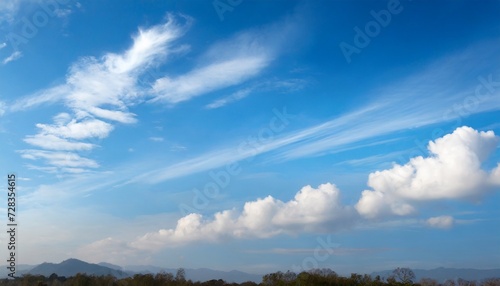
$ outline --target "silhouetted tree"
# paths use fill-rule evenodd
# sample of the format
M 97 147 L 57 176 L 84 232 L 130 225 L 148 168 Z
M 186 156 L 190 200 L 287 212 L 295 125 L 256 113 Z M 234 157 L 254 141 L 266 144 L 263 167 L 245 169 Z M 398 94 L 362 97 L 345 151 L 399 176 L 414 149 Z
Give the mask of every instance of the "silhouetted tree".
M 185 270 L 183 268 L 179 268 L 177 271 L 175 278 L 176 281 L 184 281 L 186 280 L 185 275 Z
M 160 271 L 162 272 L 158 272 L 155 276 L 155 278 L 157 285 L 165 285 L 172 284 L 173 280 L 174 282 L 174 277 L 172 273 L 168 273 L 164 271 Z
M 400 282 L 406 285 L 410 285 L 413 284 L 413 280 L 415 279 L 415 275 L 413 271 L 409 268 L 401 268 L 397 267 L 393 272 L 394 277 L 397 279 L 399 279 Z
M 488 278 L 490 279 L 485 279 L 482 283 L 481 285 L 484 286 L 500 286 L 500 278 Z
M 474 281 L 469 281 L 461 278 L 460 277 L 457 281 L 458 286 L 476 286 L 476 282 Z
M 450 279 L 449 279 L 445 281 L 443 285 L 446 286 L 455 286 L 456 284 L 454 280 Z

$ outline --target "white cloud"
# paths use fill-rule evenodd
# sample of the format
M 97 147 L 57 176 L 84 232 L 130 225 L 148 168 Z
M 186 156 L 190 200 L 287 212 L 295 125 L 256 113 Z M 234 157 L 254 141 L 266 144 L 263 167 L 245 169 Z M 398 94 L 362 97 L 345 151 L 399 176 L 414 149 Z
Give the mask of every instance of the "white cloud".
M 4 65 L 8 63 L 16 60 L 22 57 L 22 53 L 19 51 L 14 51 L 12 54 L 4 59 L 3 62 Z
M 267 92 L 271 91 L 276 92 L 293 92 L 302 89 L 307 83 L 307 81 L 302 79 L 296 79 L 278 80 L 274 79 L 272 80 L 267 80 L 260 82 L 254 84 L 250 87 L 239 90 L 225 97 L 216 100 L 209 104 L 204 107 L 207 109 L 214 109 L 222 107 L 226 105 L 240 100 L 245 98 L 253 92 Z
M 242 99 L 246 97 L 250 94 L 252 90 L 251 88 L 247 88 L 247 89 L 240 90 L 226 97 L 217 100 L 205 106 L 206 109 L 214 109 L 222 107 L 228 104 Z
M 142 95 L 136 86 L 138 77 L 145 72 L 147 68 L 166 58 L 171 52 L 173 42 L 183 35 L 192 20 L 185 17 L 186 23 L 182 26 L 173 15 L 168 15 L 166 23 L 154 26 L 147 29 L 139 29 L 138 34 L 133 37 L 133 45 L 122 54 L 108 53 L 101 58 L 89 57 L 83 58 L 71 66 L 67 79 L 65 84 L 40 92 L 17 101 L 21 103 L 30 102 L 24 109 L 48 102 L 52 102 L 56 99 L 61 99 L 61 94 L 65 95 L 65 103 L 75 111 L 86 112 L 109 119 L 103 108 L 105 105 L 108 112 L 120 112 L 133 118 L 133 114 L 126 111 L 127 106 L 135 103 Z M 22 106 L 14 105 L 18 110 L 23 108 Z
M 54 12 L 55 16 L 59 18 L 64 18 L 70 15 L 73 11 L 70 9 L 56 9 Z
M 0 49 L 2 49 L 6 47 L 7 45 L 5 42 L 4 43 L 0 43 Z
M 25 142 L 44 149 L 59 151 L 72 151 L 89 150 L 97 145 L 74 140 L 80 140 L 101 139 L 106 138 L 114 128 L 112 124 L 116 122 L 127 124 L 133 123 L 137 121 L 134 114 L 129 111 L 128 107 L 144 100 L 144 89 L 139 86 L 138 78 L 150 67 L 164 60 L 171 52 L 173 42 L 184 34 L 192 19 L 184 18 L 186 23 L 181 25 L 173 15 L 167 15 L 166 23 L 139 30 L 133 38 L 133 45 L 122 54 L 108 53 L 100 58 L 90 57 L 82 58 L 76 63 L 72 65 L 66 78 L 66 83 L 38 92 L 30 96 L 20 99 L 11 106 L 12 111 L 24 110 L 45 103 L 62 102 L 72 110 L 72 114 L 62 113 L 54 117 L 54 124 L 37 124 L 40 133 L 25 138 Z M 56 159 L 60 153 L 51 153 L 39 151 L 35 157 L 34 150 L 25 150 L 22 157 L 36 159 L 45 158 L 50 165 L 69 167 L 59 169 L 73 173 L 78 172 L 84 172 L 83 168 L 89 167 L 94 168 L 98 166 L 96 162 L 76 155 L 64 163 Z
M 500 185 L 500 163 L 498 163 L 497 167 L 491 171 L 490 176 L 488 179 L 491 184 L 496 185 Z
M 436 217 L 432 217 L 427 220 L 426 223 L 429 226 L 435 228 L 447 229 L 453 227 L 453 226 L 455 222 L 454 218 L 450 216 L 440 216 Z
M 197 241 L 218 241 L 225 238 L 249 238 L 253 237 L 264 238 L 284 233 L 293 234 L 305 231 L 332 231 L 337 230 L 356 219 L 355 211 L 349 207 L 342 206 L 340 202 L 340 192 L 335 185 L 327 183 L 320 186 L 316 189 L 309 186 L 303 187 L 291 201 L 284 202 L 270 196 L 245 203 L 242 212 L 233 209 L 216 213 L 212 219 L 205 219 L 202 215 L 193 213 L 179 219 L 175 228 L 171 229 L 162 229 L 156 232 L 148 233 L 130 244 L 135 248 L 155 250 L 172 245 L 182 244 Z
M 498 81 L 498 64 L 487 60 L 499 56 L 498 44 L 499 40 L 478 44 L 463 51 L 441 58 L 430 64 L 425 68 L 407 77 L 373 90 L 367 97 L 375 99 L 363 107 L 364 115 L 338 125 L 332 124 L 341 120 L 334 120 L 324 123 L 321 132 L 317 132 L 306 142 L 293 146 L 277 155 L 278 159 L 287 160 L 319 155 L 336 151 L 338 146 L 343 144 L 345 138 L 353 142 L 410 128 L 419 127 L 440 122 L 455 121 L 457 127 L 461 126 L 463 118 L 471 115 L 489 111 L 500 111 L 500 90 L 490 84 L 487 89 L 484 85 L 485 78 L 494 83 Z M 481 74 L 478 78 L 470 77 L 470 70 L 481 70 Z M 491 80 L 494 74 L 496 79 Z
M 40 129 L 42 134 L 48 134 L 64 138 L 78 139 L 95 138 L 106 138 L 113 129 L 112 125 L 103 121 L 96 119 L 85 119 L 79 122 L 75 119 L 70 119 L 70 122 L 64 122 L 69 119 L 67 113 L 57 115 L 54 119 L 56 125 L 37 124 L 36 126 Z
M 202 154 L 196 158 L 181 162 L 140 175 L 133 182 L 147 176 L 153 183 L 219 167 L 232 162 L 274 151 L 268 160 L 285 161 L 354 149 L 366 146 L 367 140 L 411 128 L 455 120 L 460 124 L 462 117 L 487 111 L 500 110 L 499 89 L 479 97 L 475 94 L 476 87 L 481 86 L 480 80 L 466 81 L 470 72 L 468 68 L 472 64 L 482 63 L 483 70 L 488 70 L 493 63 L 487 59 L 498 54 L 496 46 L 490 43 L 475 46 L 483 52 L 479 54 L 473 49 L 467 50 L 449 57 L 442 58 L 420 72 L 375 92 L 372 97 L 376 100 L 358 109 L 317 125 L 291 132 L 277 134 L 274 139 L 264 142 L 251 152 L 241 151 L 237 148 L 220 149 Z M 459 110 L 468 106 L 459 104 L 470 100 L 478 104 L 466 110 Z M 401 213 L 412 211 L 404 204 L 398 209 Z M 453 90 L 447 88 L 443 91 L 443 86 L 454 86 Z M 454 111 L 451 107 L 458 105 L 459 111 Z M 234 142 L 235 146 L 245 142 Z M 216 55 L 216 49 L 212 52 Z
M 294 92 L 303 89 L 308 83 L 308 81 L 304 79 L 300 79 L 294 78 L 296 79 L 277 80 L 269 82 L 268 85 L 272 88 L 281 90 L 285 92 Z
M 160 137 L 149 137 L 149 140 L 156 142 L 163 142 L 164 140 L 164 138 Z
M 173 104 L 189 100 L 213 91 L 240 84 L 262 73 L 265 68 L 274 60 L 284 45 L 289 45 L 300 36 L 300 19 L 285 18 L 287 19 L 259 29 L 242 32 L 226 40 L 218 42 L 211 46 L 199 61 L 199 64 L 186 74 L 174 76 L 168 76 L 158 79 L 153 86 L 154 97 L 152 101 L 161 101 Z
M 181 144 L 172 144 L 170 147 L 170 151 L 176 152 L 185 151 L 187 150 L 187 147 L 185 146 L 179 145 Z
M 18 100 L 11 105 L 10 104 L 9 110 L 13 112 L 25 110 L 44 104 L 53 103 L 57 102 L 63 99 L 65 95 L 72 91 L 68 85 L 60 85 L 55 87 L 54 87 L 37 92 L 33 95 L 22 98 Z
M 19 8 L 21 1 L 22 0 L 3 0 L 5 1 L 0 1 L 0 24 L 5 21 L 10 22 L 12 21 Z
M 86 261 L 93 261 L 97 263 L 104 261 L 108 262 L 122 265 L 129 262 L 132 258 L 137 256 L 141 252 L 136 249 L 129 246 L 126 242 L 118 240 L 109 237 L 104 239 L 96 241 L 78 248 L 76 252 L 76 257 Z
M 44 149 L 55 150 L 74 151 L 89 150 L 93 149 L 95 145 L 89 143 L 77 142 L 70 141 L 56 136 L 51 134 L 38 134 L 33 136 L 28 136 L 23 140 L 27 143 Z
M 166 77 L 157 80 L 152 88 L 157 95 L 155 101 L 161 100 L 171 103 L 177 103 L 188 100 L 194 97 L 219 89 L 239 84 L 248 79 L 258 74 L 262 69 L 268 65 L 269 60 L 264 55 L 260 56 L 252 56 L 241 58 L 229 59 L 221 62 L 213 63 L 207 66 L 194 70 L 187 74 L 173 79 Z
M 6 108 L 6 103 L 2 101 L 0 101 L 0 116 L 3 116 L 5 114 L 6 110 L 7 106 Z
M 85 240 L 75 255 L 99 263 L 100 253 L 106 253 L 107 248 L 116 253 L 121 251 L 131 257 L 146 256 L 150 253 L 142 250 L 156 250 L 185 244 L 205 242 L 222 242 L 229 239 L 244 239 L 267 238 L 279 235 L 296 235 L 306 233 L 333 232 L 354 226 L 360 229 L 389 228 L 427 225 L 431 227 L 447 228 L 461 222 L 447 216 L 437 216 L 424 221 L 411 217 L 383 219 L 375 221 L 363 219 L 352 205 L 343 205 L 340 199 L 341 193 L 335 185 L 328 183 L 315 188 L 306 185 L 288 201 L 283 201 L 271 196 L 260 198 L 244 203 L 241 208 L 227 209 L 209 216 L 193 213 L 176 220 L 172 214 L 162 214 L 166 217 L 148 219 L 147 223 L 137 221 L 135 226 L 131 226 L 129 220 L 122 221 L 123 227 L 97 232 L 105 236 Z M 56 184 L 39 186 L 36 191 L 23 195 L 22 200 L 23 205 L 28 206 L 50 205 L 56 203 L 60 205 L 69 198 L 76 198 L 87 195 L 96 190 L 113 188 L 136 171 L 117 170 L 116 172 L 83 174 L 76 176 L 70 176 L 68 180 L 63 180 Z M 453 133 L 435 141 L 435 150 L 453 151 L 471 154 L 476 153 L 484 160 L 488 154 L 487 150 L 495 139 L 490 132 L 478 132 L 464 126 Z M 425 202 L 443 197 L 430 196 L 414 205 L 416 200 L 399 196 L 391 193 L 364 191 L 377 198 L 380 194 L 380 200 L 372 200 L 374 212 L 380 211 L 381 206 L 387 208 L 387 212 L 383 211 L 379 214 L 395 214 L 398 210 L 401 215 L 409 215 L 410 211 L 404 211 L 405 204 L 414 210 L 418 207 L 425 207 Z M 500 171 L 497 166 L 486 178 L 499 178 Z M 461 199 L 462 196 L 447 196 L 443 199 L 452 200 Z M 80 167 L 66 166 L 62 168 L 70 168 L 77 173 Z M 428 158 L 439 159 L 437 154 Z M 37 154 L 26 153 L 25 156 L 34 156 Z M 497 181 L 490 180 L 487 184 L 492 184 Z M 64 123 L 64 114 L 60 120 Z M 124 233 L 116 233 L 118 230 Z
M 407 215 L 414 211 L 413 202 L 432 200 L 451 199 L 465 199 L 478 198 L 490 190 L 495 185 L 499 185 L 495 178 L 499 177 L 494 169 L 490 174 L 482 169 L 481 165 L 495 149 L 499 141 L 492 131 L 484 132 L 479 132 L 469 127 L 458 128 L 452 133 L 429 143 L 428 148 L 431 156 L 424 158 L 420 156 L 413 158 L 403 166 L 396 164 L 392 169 L 371 173 L 367 184 L 374 190 L 364 190 L 356 207 L 359 213 L 365 217 L 372 218 L 386 214 Z
M 82 157 L 77 154 L 70 152 L 62 152 L 39 150 L 22 150 L 17 152 L 22 154 L 21 156 L 26 159 L 35 160 L 44 159 L 49 165 L 57 167 L 82 168 L 95 168 L 100 167 L 95 161 Z

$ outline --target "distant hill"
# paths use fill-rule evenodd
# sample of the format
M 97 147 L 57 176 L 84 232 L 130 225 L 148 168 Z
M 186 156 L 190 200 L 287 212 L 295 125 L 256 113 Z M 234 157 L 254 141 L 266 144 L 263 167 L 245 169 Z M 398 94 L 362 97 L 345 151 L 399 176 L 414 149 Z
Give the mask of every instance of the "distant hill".
M 92 264 L 76 259 L 68 259 L 58 264 L 50 263 L 43 263 L 31 269 L 28 273 L 33 274 L 43 275 L 47 277 L 54 273 L 55 273 L 59 276 L 65 276 L 67 277 L 76 275 L 78 273 L 84 273 L 90 275 L 95 275 L 99 276 L 104 275 L 112 275 L 118 278 L 122 278 L 130 276 L 126 272 L 119 270 L 96 264 Z
M 442 283 L 449 279 L 453 280 L 457 280 L 459 278 L 471 281 L 480 281 L 489 278 L 500 278 L 500 269 L 489 269 L 487 270 L 471 269 L 445 268 L 444 267 L 429 270 L 417 269 L 412 269 L 416 277 L 415 282 L 417 282 L 423 278 L 431 278 L 436 280 Z M 393 270 L 387 270 L 385 271 L 375 272 L 371 274 L 373 278 L 378 275 L 381 277 L 386 278 L 392 275 Z
M 118 278 L 123 278 L 132 276 L 135 274 L 146 274 L 148 273 L 155 274 L 159 272 L 166 272 L 171 273 L 175 276 L 177 269 L 157 267 L 157 266 L 144 265 L 128 266 L 124 267 L 104 262 L 93 264 L 76 259 L 69 259 L 57 264 L 53 263 L 43 263 L 37 266 L 27 265 L 22 268 L 18 267 L 17 276 L 27 273 L 32 274 L 43 275 L 47 277 L 54 273 L 60 276 L 64 276 L 68 277 L 76 275 L 78 273 L 84 273 L 88 275 L 94 275 L 98 276 L 105 275 L 112 275 Z M 185 269 L 186 278 L 196 282 L 197 280 L 202 282 L 214 279 L 222 279 L 229 283 L 240 283 L 248 281 L 252 281 L 260 283 L 262 279 L 262 275 L 251 274 L 235 270 L 227 272 L 204 268 L 199 269 Z M 1 277 L 7 277 L 7 271 L 0 273 Z
M 98 265 L 106 267 L 117 270 L 123 271 L 123 268 L 120 266 L 109 263 L 103 262 L 96 264 Z
M 28 273 L 29 271 L 30 270 L 36 266 L 37 265 L 33 265 L 19 264 L 20 265 L 16 265 L 16 276 L 21 276 L 24 274 Z M 10 271 L 7 269 L 5 265 L 4 266 L 0 266 L 0 278 L 6 278 L 8 274 Z

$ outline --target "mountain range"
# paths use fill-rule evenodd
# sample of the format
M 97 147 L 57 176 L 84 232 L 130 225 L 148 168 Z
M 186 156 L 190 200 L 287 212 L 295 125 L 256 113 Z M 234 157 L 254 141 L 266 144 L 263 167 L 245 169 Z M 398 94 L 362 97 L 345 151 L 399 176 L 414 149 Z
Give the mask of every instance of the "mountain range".
M 77 259 L 69 259 L 57 264 L 53 263 L 44 263 L 37 265 L 18 265 L 16 275 L 20 276 L 24 274 L 36 274 L 43 275 L 47 277 L 54 273 L 60 276 L 70 277 L 80 273 L 85 273 L 88 275 L 112 275 L 118 278 L 123 278 L 132 276 L 136 274 L 155 274 L 159 272 L 173 273 L 174 277 L 178 269 L 164 268 L 148 265 L 138 265 L 120 266 L 104 262 L 97 264 L 88 263 Z M 441 283 L 449 279 L 456 280 L 460 278 L 471 281 L 475 280 L 480 281 L 489 278 L 500 278 L 500 269 L 490 269 L 486 270 L 472 269 L 442 268 L 430 269 L 432 270 L 416 269 L 412 270 L 416 275 L 415 282 L 423 278 L 431 278 L 436 280 Z M 221 271 L 204 268 L 198 269 L 185 269 L 186 278 L 195 281 L 206 281 L 214 279 L 221 279 L 231 283 L 242 283 L 248 281 L 260 283 L 263 275 L 247 273 L 235 270 L 231 271 Z M 387 271 L 374 272 L 370 275 L 375 278 L 378 274 L 381 278 L 389 278 L 392 274 L 392 270 L 385 270 Z M 0 267 L 0 278 L 8 277 L 6 267 Z

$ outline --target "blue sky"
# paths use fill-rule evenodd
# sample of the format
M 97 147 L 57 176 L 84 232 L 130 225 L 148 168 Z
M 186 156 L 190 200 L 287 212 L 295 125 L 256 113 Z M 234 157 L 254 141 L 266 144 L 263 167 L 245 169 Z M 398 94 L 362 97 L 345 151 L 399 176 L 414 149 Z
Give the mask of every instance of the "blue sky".
M 419 268 L 452 267 L 499 268 L 500 130 L 499 1 L 313 1 L 131 1 L 11 0 L 0 3 L 0 126 L 2 145 L 0 167 L 4 173 L 15 172 L 18 177 L 19 262 L 24 263 L 58 262 L 71 257 L 93 262 L 104 261 L 121 265 L 149 264 L 168 267 L 237 269 L 259 274 L 288 269 L 299 271 L 313 267 L 329 267 L 342 274 L 406 267 Z

